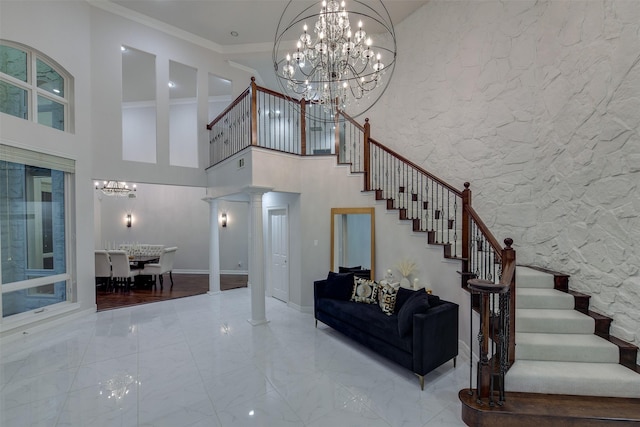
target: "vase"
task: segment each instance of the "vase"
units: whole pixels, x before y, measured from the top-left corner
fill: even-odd
[[[411,285],[409,280],[406,276],[402,276],[404,277],[400,280],[400,286],[404,288],[410,289],[411,287]]]

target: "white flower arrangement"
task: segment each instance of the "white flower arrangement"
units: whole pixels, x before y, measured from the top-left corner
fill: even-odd
[[[396,265],[396,269],[400,272],[403,277],[407,277],[412,274],[416,267],[416,263],[412,261],[406,260],[402,260]]]

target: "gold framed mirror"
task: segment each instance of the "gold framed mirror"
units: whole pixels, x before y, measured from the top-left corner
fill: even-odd
[[[331,208],[331,271],[338,272],[341,267],[351,269],[358,268],[363,271],[370,270],[370,279],[374,281],[375,263],[375,207],[363,207],[361,208]]]

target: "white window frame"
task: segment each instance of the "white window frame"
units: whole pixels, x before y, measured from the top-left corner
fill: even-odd
[[[0,39],[0,44],[8,46],[22,51],[27,54],[27,82],[24,82],[12,76],[0,72],[0,79],[10,84],[18,87],[27,91],[28,95],[27,116],[26,120],[38,123],[38,95],[50,100],[63,105],[64,111],[64,132],[72,132],[73,126],[73,120],[71,116],[71,101],[73,91],[72,84],[73,80],[70,74],[62,67],[50,58],[38,51],[22,44],[3,39]],[[53,69],[63,78],[64,90],[64,96],[58,96],[37,86],[37,60],[42,61]],[[44,125],[51,128],[56,129],[52,126]]]
[[[75,253],[75,240],[71,231],[75,226],[75,217],[73,207],[75,203],[74,185],[75,175],[75,162],[68,159],[57,158],[57,156],[33,152],[15,147],[4,146],[0,143],[0,157],[8,161],[64,171],[65,239],[65,272],[59,274],[34,278],[0,285],[0,334],[18,327],[22,327],[44,319],[50,318],[76,309],[80,306],[77,301]],[[65,300],[60,302],[9,316],[3,317],[2,295],[6,293],[65,281],[66,289]],[[30,161],[34,155],[38,157],[36,161]]]

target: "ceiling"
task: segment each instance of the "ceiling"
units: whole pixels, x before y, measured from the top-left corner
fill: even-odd
[[[205,44],[210,48],[223,54],[229,60],[254,70],[259,83],[273,89],[278,89],[271,59],[275,33],[281,16],[289,1],[285,0],[113,0],[105,1],[88,0],[95,5],[108,8],[113,11],[153,26],[192,36],[191,39]],[[429,0],[385,0],[384,5],[388,11],[395,26]],[[294,0],[295,8],[311,5],[318,2],[305,0]],[[233,31],[237,36],[232,35]]]

